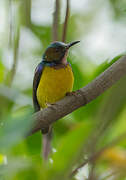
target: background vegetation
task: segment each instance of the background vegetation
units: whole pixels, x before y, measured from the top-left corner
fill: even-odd
[[[32,81],[35,67],[41,61],[41,57],[45,49],[52,40],[52,32],[53,14],[55,7],[55,1],[47,0],[1,0],[0,3],[0,97],[0,180],[29,180],[42,179],[40,180],[83,179],[87,180],[103,179],[126,180],[126,122],[126,77],[123,78],[110,89],[91,103],[60,120],[54,124],[53,151],[48,162],[44,163],[41,157],[41,133],[37,133],[25,139],[24,136],[30,128],[32,124],[30,117],[33,112],[32,101]],[[126,27],[126,4],[125,0],[82,0],[84,1],[70,0],[70,15],[68,23],[68,28],[66,42],[70,42],[74,40],[81,40],[80,45],[73,48],[68,57],[73,69],[75,77],[75,81],[74,90],[78,89],[82,87],[92,80],[125,53],[126,41],[125,37]],[[59,14],[60,12],[58,31],[58,40],[61,40],[66,7],[66,2],[60,0]]]

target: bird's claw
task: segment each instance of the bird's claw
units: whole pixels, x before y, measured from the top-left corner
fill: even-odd
[[[53,105],[55,105],[55,103],[46,103],[46,106],[49,107]]]
[[[74,91],[70,92],[68,92],[67,91],[66,96],[68,96],[76,95],[76,92]]]

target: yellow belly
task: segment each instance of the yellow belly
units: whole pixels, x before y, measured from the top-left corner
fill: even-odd
[[[69,64],[64,68],[56,69],[55,69],[52,67],[47,67],[49,66],[44,67],[44,69],[41,76],[38,88],[37,89],[37,99],[39,103],[40,107],[44,108],[48,106],[46,105],[49,104],[54,103],[61,99],[65,96],[67,92],[71,92],[73,87],[74,79],[73,73],[71,68]]]

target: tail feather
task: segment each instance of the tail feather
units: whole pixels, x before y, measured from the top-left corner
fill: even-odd
[[[50,127],[48,133],[44,134],[43,135],[43,157],[46,161],[47,160],[49,155],[51,151],[51,147],[52,133],[52,127]]]

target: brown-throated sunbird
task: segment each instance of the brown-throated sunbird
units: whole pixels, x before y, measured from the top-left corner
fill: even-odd
[[[61,99],[66,96],[66,94],[72,91],[74,81],[74,77],[71,66],[67,61],[67,56],[69,48],[74,45],[80,42],[81,41],[74,41],[74,42],[67,44],[66,44],[62,42],[54,42],[49,45],[45,51],[41,61],[36,68],[33,83],[33,102],[35,111],[39,111],[42,108],[47,108],[49,104],[53,104]],[[45,128],[47,129],[42,129],[43,137],[43,156],[46,160],[47,159],[50,149],[50,140],[51,128]]]

